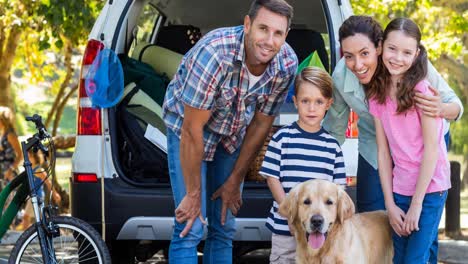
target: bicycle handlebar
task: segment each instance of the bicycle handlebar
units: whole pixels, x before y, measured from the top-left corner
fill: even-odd
[[[42,122],[42,118],[40,115],[36,114],[35,114],[31,117],[26,117],[26,121],[31,121],[35,124],[38,131],[39,131],[38,135],[41,140],[46,138],[50,137],[50,136],[46,130],[44,125]]]

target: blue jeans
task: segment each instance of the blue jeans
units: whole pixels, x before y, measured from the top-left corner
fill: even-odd
[[[203,258],[203,263],[209,264],[214,263],[232,263],[232,241],[236,232],[235,223],[235,218],[228,208],[225,224],[221,226],[221,212],[222,204],[220,199],[211,202],[210,197],[226,180],[230,175],[239,154],[239,149],[232,154],[227,153],[220,144],[217,149],[213,161],[208,162],[203,161],[201,167],[201,209],[203,216],[208,218],[208,233],[205,242]],[[188,264],[197,263],[197,246],[202,239],[204,234],[204,227],[199,218],[197,218],[188,234],[184,237],[180,239],[179,235],[186,225],[185,223],[179,223],[174,220],[174,230],[169,250],[169,263],[180,264]],[[176,207],[179,205],[186,193],[180,158],[180,139],[168,128],[167,137],[169,174]]]
[[[434,236],[438,231],[438,227],[447,196],[447,191],[439,192],[426,194],[422,205],[422,209],[419,221],[419,231],[413,231],[408,237],[399,237],[394,231],[392,235],[394,248],[394,254],[393,263],[398,264],[417,264],[426,263],[429,261],[431,253],[431,248],[433,244]],[[410,206],[412,197],[401,195],[394,193],[394,199],[397,206],[405,212],[408,212]]]
[[[360,154],[359,156],[358,162],[357,179],[357,186],[356,190],[357,204],[357,210],[359,213],[371,211],[381,210],[385,210],[385,203],[379,175],[378,170],[374,169]]]
[[[431,264],[437,264],[438,248],[438,234],[437,231],[434,235],[433,242],[430,249],[430,254],[429,261],[427,261]],[[450,143],[450,131],[449,131],[444,135],[444,139],[446,144],[447,152],[449,151]]]

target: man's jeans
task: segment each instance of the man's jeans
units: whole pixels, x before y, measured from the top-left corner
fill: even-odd
[[[418,225],[420,231],[413,231],[408,237],[400,237],[393,231],[394,256],[393,263],[398,264],[419,264],[428,262],[431,254],[430,249],[431,248],[434,236],[438,231],[438,227],[447,196],[447,191],[439,192],[426,194],[422,205],[422,209]],[[394,199],[397,206],[405,212],[408,212],[410,206],[412,197],[410,196],[405,196],[394,193]]]
[[[231,155],[223,149],[220,143],[215,154],[214,160],[209,162],[203,161],[201,168],[201,209],[203,216],[208,218],[208,234],[205,241],[203,259],[203,263],[209,264],[214,263],[218,264],[232,263],[232,240],[235,234],[235,218],[228,208],[226,219],[224,226],[220,224],[222,203],[219,198],[211,202],[211,196],[226,180],[230,175],[239,154],[239,149]],[[197,263],[197,246],[202,239],[204,234],[204,226],[197,217],[190,231],[183,239],[178,236],[187,224],[174,221],[175,225],[172,239],[169,250],[169,263],[178,264],[186,264]],[[180,159],[180,140],[172,131],[168,129],[167,134],[169,172],[176,209],[185,195],[186,191]]]

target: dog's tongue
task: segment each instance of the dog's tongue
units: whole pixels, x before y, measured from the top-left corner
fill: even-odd
[[[314,232],[309,235],[308,242],[309,246],[313,248],[314,249],[319,249],[323,244],[325,240],[325,235],[319,232]]]

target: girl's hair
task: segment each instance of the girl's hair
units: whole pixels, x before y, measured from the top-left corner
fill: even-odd
[[[353,36],[357,34],[362,34],[368,37],[371,42],[373,43],[376,48],[379,46],[380,41],[382,41],[383,32],[382,28],[378,22],[371,17],[365,16],[359,15],[361,16],[351,16],[343,22],[339,30],[339,39],[340,43],[345,39],[349,37]]]
[[[389,23],[384,32],[384,36],[383,41],[385,42],[390,32],[395,31],[402,31],[405,35],[415,39],[417,42],[417,47],[419,50],[419,54],[414,60],[412,65],[404,74],[402,79],[398,85],[396,94],[397,106],[397,113],[404,113],[413,107],[415,103],[414,98],[415,93],[414,88],[416,84],[425,78],[427,74],[427,53],[425,48],[421,43],[421,33],[419,27],[412,20],[405,18],[396,18]],[[379,65],[373,78],[367,86],[365,90],[367,99],[374,98],[380,104],[384,104],[390,91],[389,87],[392,85],[391,76],[388,70],[384,65],[381,56],[379,59]]]
[[[15,132],[14,127],[14,117],[12,112],[10,108],[4,106],[0,106],[0,122],[3,124],[4,128],[4,132],[12,131]]]
[[[295,81],[295,86],[294,93],[296,97],[302,84],[306,82],[310,83],[318,88],[323,96],[328,99],[332,98],[332,94],[333,84],[332,79],[326,71],[322,69],[317,67],[310,66],[305,68],[296,76]]]

